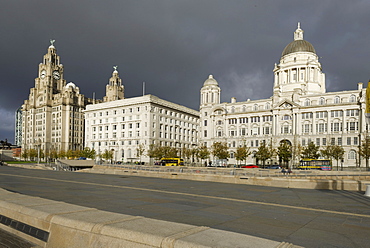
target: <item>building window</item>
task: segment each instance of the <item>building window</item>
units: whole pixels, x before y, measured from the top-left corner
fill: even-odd
[[[207,120],[204,120],[204,126],[207,126]]]
[[[356,102],[356,96],[355,95],[351,95],[349,99],[349,102]]]
[[[348,159],[352,160],[356,159],[356,151],[354,150],[350,150],[348,154]]]
[[[343,115],[343,111],[341,110],[333,110],[335,111],[331,111],[331,117],[342,117]]]
[[[335,145],[335,138],[331,138],[331,145]]]
[[[342,144],[342,138],[340,137],[338,137],[338,145],[341,146]]]
[[[358,145],[358,137],[353,137],[353,145]]]
[[[346,116],[359,116],[359,110],[355,109],[351,109],[353,110],[346,110]]]
[[[229,119],[229,124],[237,124],[237,119],[235,118],[231,118],[233,119]]]
[[[270,134],[270,127],[265,127],[264,130],[264,134]]]
[[[325,98],[321,97],[319,100],[319,105],[324,105],[325,103]]]
[[[313,117],[313,113],[309,112],[310,113],[302,113],[302,119],[312,119]]]
[[[322,145],[325,146],[326,146],[326,138],[323,138],[322,141]]]
[[[347,145],[351,145],[351,137],[347,137]]]
[[[241,128],[240,132],[242,136],[245,136],[246,134],[246,128]]]
[[[207,130],[204,130],[204,137],[207,137]]]
[[[304,103],[304,106],[310,106],[311,104],[310,103],[310,99],[307,98]]]
[[[334,104],[339,104],[340,102],[340,97],[338,96],[337,95],[334,99]]]
[[[244,123],[248,123],[248,118],[246,117],[241,118],[239,119],[239,123],[242,123],[240,124]],[[221,122],[220,120],[219,122]]]
[[[316,146],[320,146],[320,138],[316,138]]]

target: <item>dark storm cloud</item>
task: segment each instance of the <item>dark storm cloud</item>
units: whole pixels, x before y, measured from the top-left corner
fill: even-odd
[[[124,84],[126,97],[142,95],[142,82],[146,82],[146,92],[167,100],[196,109],[199,105],[199,90],[209,74],[213,74],[222,89],[222,101],[229,101],[232,96],[239,100],[269,98],[272,93],[274,63],[278,63],[284,47],[293,40],[293,34],[299,21],[305,33],[304,38],[313,44],[319,56],[327,79],[327,91],[335,91],[355,89],[358,82],[362,81],[366,83],[369,77],[370,45],[370,34],[368,26],[370,22],[370,2],[366,0],[362,1],[321,0],[313,1],[260,1],[213,0],[179,1],[145,1],[141,0],[123,1],[25,1],[0,1],[0,29],[1,33],[0,72],[0,139],[13,140],[14,111],[28,98],[29,89],[34,86],[38,66],[49,45],[49,39],[56,39],[55,46],[65,68],[65,80],[74,82],[87,97],[92,97],[94,91],[99,99],[105,95],[105,86],[112,72],[112,66],[116,64]]]

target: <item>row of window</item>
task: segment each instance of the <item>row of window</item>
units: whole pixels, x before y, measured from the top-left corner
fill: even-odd
[[[135,126],[136,128],[140,128],[140,123],[136,123],[136,126],[135,123],[128,123],[127,125],[125,124],[121,124],[121,128],[122,130],[126,128],[131,129]],[[103,126],[99,126],[97,127],[93,127],[93,130],[94,132],[98,130],[99,131],[103,131]],[[115,130],[117,130],[117,126],[119,125],[115,124],[111,126],[112,128],[113,132]],[[111,127],[107,125],[108,126],[104,126],[104,130],[109,131],[109,127]]]
[[[159,109],[159,113],[184,119],[186,120],[195,121],[195,117],[191,117],[187,115],[183,114],[182,114],[168,110],[163,109]],[[116,115],[120,113],[122,114],[129,113],[140,113],[141,109],[141,107],[132,107],[130,108],[118,110],[112,110],[111,114]],[[104,116],[109,116],[110,112],[111,111],[100,111],[102,112],[94,113],[90,114],[91,117]],[[145,106],[145,110],[147,110],[147,106]]]
[[[330,140],[327,140],[327,138],[316,138],[315,141],[314,141],[310,138],[307,139],[307,140],[303,138],[301,141],[302,146],[305,146],[312,142],[316,142],[315,143],[315,145],[320,146],[325,146],[329,144],[332,145],[337,145],[341,146],[344,145],[343,142],[342,137],[339,137],[335,138],[330,138]],[[346,145],[358,145],[358,137],[347,137],[346,140]]]
[[[335,96],[333,100],[334,105],[335,104],[338,104],[342,102],[342,101],[341,97],[337,96]],[[319,100],[319,105],[325,105],[326,103],[326,99],[323,97],[322,96]],[[352,103],[356,102],[356,98],[357,99],[355,95],[351,95],[349,98],[349,102]],[[307,98],[304,102],[304,106],[310,106],[311,104],[311,100]]]

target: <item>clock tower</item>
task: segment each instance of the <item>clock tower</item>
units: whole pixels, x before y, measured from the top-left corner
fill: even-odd
[[[60,58],[57,54],[54,44],[55,40],[51,40],[47,51],[38,67],[38,75],[35,79],[35,87],[31,88],[28,100],[25,100],[22,109],[22,145],[23,151],[35,150],[48,154],[63,151],[83,149],[84,131],[84,116],[83,111],[86,105],[93,102],[93,100],[85,97],[81,94],[79,89],[75,84],[71,82],[67,84],[64,78],[64,67],[60,62]]]
[[[50,40],[51,45],[49,46],[47,54],[45,54],[43,58],[43,62],[39,64],[39,76],[36,80],[35,88],[42,87],[42,88],[47,87],[49,93],[56,94],[61,92],[66,83],[66,82],[63,78],[63,74],[64,70],[63,66],[60,62],[60,58],[57,54],[54,45],[55,40]]]

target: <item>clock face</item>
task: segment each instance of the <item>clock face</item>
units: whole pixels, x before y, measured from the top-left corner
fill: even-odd
[[[56,79],[60,79],[60,75],[59,71],[55,70],[54,72],[53,70],[53,77]]]
[[[46,77],[46,71],[44,70],[42,70],[40,76],[42,79]]]

